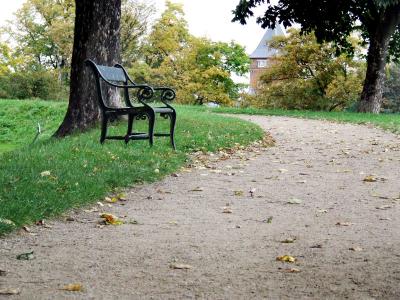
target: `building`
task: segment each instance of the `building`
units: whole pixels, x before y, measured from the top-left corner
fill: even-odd
[[[265,68],[267,68],[269,63],[269,59],[273,56],[277,54],[276,50],[268,48],[267,43],[272,40],[273,37],[285,34],[280,25],[278,23],[274,29],[267,29],[259,44],[255,50],[251,53],[250,57],[251,61],[250,70],[250,93],[254,94],[259,86],[259,80],[260,76]]]

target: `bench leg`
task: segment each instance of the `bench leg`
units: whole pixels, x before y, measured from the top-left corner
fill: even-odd
[[[127,133],[125,137],[125,142],[127,145],[130,139],[129,138],[129,137],[132,133],[134,119],[134,115],[130,114],[128,116],[128,124]]]
[[[101,132],[100,143],[103,144],[106,138],[107,128],[108,117],[107,117],[104,113],[102,117]]]
[[[149,140],[150,146],[153,146],[154,136],[155,120],[156,120],[154,111],[152,111],[148,113],[149,125]]]
[[[175,111],[171,114],[170,115],[170,141],[172,146],[175,151],[176,149],[176,147],[174,137],[175,132],[176,118],[176,113]]]

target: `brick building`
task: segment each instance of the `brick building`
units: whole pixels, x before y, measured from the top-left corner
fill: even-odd
[[[250,70],[250,88],[249,92],[254,95],[259,85],[259,78],[265,68],[267,68],[269,63],[269,59],[276,54],[276,50],[270,49],[266,44],[275,36],[284,35],[284,32],[278,23],[274,29],[268,29],[265,33],[256,49],[251,53],[250,57],[251,61]]]

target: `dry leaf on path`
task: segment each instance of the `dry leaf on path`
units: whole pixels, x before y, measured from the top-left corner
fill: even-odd
[[[190,269],[194,268],[192,266],[187,264],[174,263],[170,265],[170,268],[175,269]]]
[[[287,203],[290,204],[300,204],[304,201],[303,200],[295,198],[291,198],[293,199],[289,199]]]
[[[301,270],[297,268],[290,268],[286,269],[280,269],[284,272],[289,273],[297,273],[301,272]]]
[[[363,248],[359,247],[360,246],[357,246],[349,248],[349,250],[357,252],[363,251]]]
[[[350,226],[353,224],[349,222],[337,222],[336,225],[339,226]]]
[[[223,207],[223,211],[222,212],[227,214],[231,214],[233,212],[231,208],[229,207]]]
[[[20,293],[20,290],[19,289],[7,288],[0,288],[0,295],[16,295]]]
[[[392,208],[392,206],[390,205],[382,205],[384,206],[376,207],[376,209],[381,210],[386,210]]]
[[[0,268],[0,276],[6,276],[7,272],[5,270],[1,270]]]
[[[276,259],[277,261],[286,262],[292,263],[296,261],[297,259],[295,257],[288,255],[284,255],[282,256],[278,256]]]
[[[372,175],[370,175],[366,176],[363,180],[365,182],[376,182],[377,180],[377,178],[376,177]]]
[[[45,171],[44,171],[40,173],[41,177],[44,177],[52,175],[51,174],[51,172],[47,170]]]
[[[33,260],[35,258],[34,255],[34,251],[30,251],[32,252],[24,253],[20,254],[15,257],[19,260]]]
[[[195,192],[199,192],[204,191],[204,188],[200,187],[197,187],[189,191]]]
[[[75,292],[79,292],[82,291],[83,288],[81,284],[69,284],[60,289],[62,290]]]
[[[104,219],[105,224],[110,225],[120,225],[124,224],[124,222],[120,220],[116,217],[114,215],[106,213],[102,213],[100,217]]]
[[[243,196],[244,194],[245,193],[241,190],[236,190],[235,192],[234,190],[234,195],[237,196]]]
[[[288,238],[286,239],[281,241],[281,243],[294,243],[296,239],[297,238]]]

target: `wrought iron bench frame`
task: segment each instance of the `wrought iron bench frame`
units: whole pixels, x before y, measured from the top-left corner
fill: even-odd
[[[136,84],[130,77],[122,65],[116,63],[113,67],[98,65],[92,60],[87,59],[85,63],[94,72],[96,83],[97,96],[102,115],[101,132],[100,143],[104,143],[105,139],[124,140],[126,144],[131,140],[138,140],[149,139],[150,145],[153,145],[154,137],[170,137],[171,146],[176,149],[174,137],[175,135],[176,115],[176,111],[168,102],[174,100],[176,95],[173,89],[166,87],[152,87],[146,84]],[[124,95],[124,100],[126,107],[117,108],[108,106],[101,87],[101,82],[104,82],[107,86],[123,89]],[[114,116],[121,116],[128,115],[128,126],[126,136],[107,136],[107,125],[110,118]],[[155,133],[154,131],[157,114],[166,119],[170,118],[170,129],[169,133]],[[149,119],[149,129],[147,134],[142,132],[136,133],[132,132],[134,120],[145,119]],[[137,89],[137,98],[141,106],[135,106],[132,102],[129,93],[129,89]],[[159,99],[164,106],[154,107],[148,104],[155,100],[155,92],[160,94]]]

